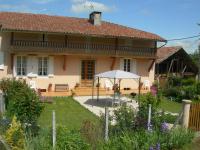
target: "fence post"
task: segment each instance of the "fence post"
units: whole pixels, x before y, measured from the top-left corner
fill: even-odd
[[[5,111],[5,102],[4,97],[2,92],[0,90],[0,113],[4,113]]]
[[[182,124],[181,123],[182,127],[187,128],[188,128],[189,124],[189,118],[190,110],[190,106],[192,102],[193,101],[187,100],[182,100],[183,108],[181,109],[183,109]]]
[[[55,112],[53,109],[52,116],[52,136],[53,140],[52,138],[53,142],[53,148],[55,148],[56,140],[56,121],[55,116]]]
[[[148,131],[152,130],[151,129],[151,104],[149,104],[149,108],[148,117],[148,125],[147,123]]]
[[[108,141],[108,128],[109,116],[108,107],[105,107],[105,141]]]

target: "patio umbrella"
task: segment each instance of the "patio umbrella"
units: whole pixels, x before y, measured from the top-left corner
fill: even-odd
[[[120,70],[111,70],[113,71],[102,72],[104,73],[97,74],[94,76],[93,85],[92,95],[92,99],[93,99],[94,83],[95,79],[98,79],[98,86],[99,84],[100,77],[101,78],[105,78],[114,79],[114,84],[115,86],[116,79],[137,79],[139,82],[139,96],[140,94],[140,82],[141,78],[140,76],[133,73],[128,72]],[[97,88],[98,88],[97,91],[97,100],[99,100],[99,85]],[[114,97],[115,99],[115,95],[114,93]]]

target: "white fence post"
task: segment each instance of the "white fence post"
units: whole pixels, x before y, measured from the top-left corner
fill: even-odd
[[[148,126],[148,131],[151,130],[151,126],[150,128],[151,124],[151,104],[149,104],[148,119],[148,121],[147,128]]]
[[[0,113],[4,113],[5,111],[5,102],[4,97],[2,92],[0,90]]]
[[[108,126],[109,122],[108,124],[109,120],[109,114],[108,107],[105,107],[105,141],[108,141]]]
[[[189,118],[190,110],[190,106],[192,102],[193,101],[187,100],[182,100],[183,106],[183,110],[182,123],[182,127],[187,128],[188,128],[189,124]]]
[[[56,142],[56,121],[55,114],[55,110],[53,110],[52,113],[52,136],[53,140],[52,138],[53,142],[53,148],[55,148]]]

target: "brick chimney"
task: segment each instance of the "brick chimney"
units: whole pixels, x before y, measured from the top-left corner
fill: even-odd
[[[96,26],[101,25],[101,14],[103,13],[96,11],[95,11],[91,13],[89,17],[90,22],[94,25],[98,25]]]

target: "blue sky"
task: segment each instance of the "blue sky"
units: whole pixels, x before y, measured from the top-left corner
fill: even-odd
[[[0,11],[8,11],[23,12],[38,13],[54,15],[70,16],[79,17],[88,17],[89,12],[96,10],[103,12],[103,20],[104,20],[120,24],[139,29],[151,32],[158,34],[166,39],[180,38],[200,34],[200,26],[196,25],[200,22],[200,0],[0,0]],[[194,51],[197,47],[198,43],[200,43],[199,38],[194,39],[179,41],[169,42],[168,45],[182,45],[189,53]]]

